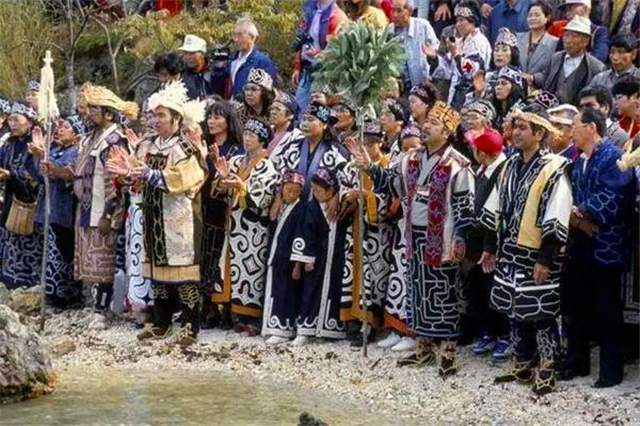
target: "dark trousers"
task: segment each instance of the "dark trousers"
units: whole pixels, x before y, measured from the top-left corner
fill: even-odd
[[[509,324],[508,320],[505,316],[490,308],[489,298],[489,294],[493,279],[493,274],[484,274],[480,265],[475,265],[469,272],[466,278],[466,291],[468,299],[467,313],[470,321],[469,331],[476,337],[480,337],[486,334],[492,337],[501,337],[509,335]]]
[[[565,293],[566,326],[568,346],[567,351],[566,367],[582,374],[588,374],[590,370],[590,340],[596,340],[600,347],[600,360],[599,379],[611,382],[621,382],[623,374],[622,338],[623,322],[623,314],[621,292],[622,270],[603,267],[591,262],[572,262],[568,265],[565,283]]]
[[[558,355],[559,343],[558,325],[555,318],[548,318],[535,321],[513,321],[511,325],[511,334],[516,360],[519,362],[533,362],[537,357],[542,365],[549,362],[554,363]]]

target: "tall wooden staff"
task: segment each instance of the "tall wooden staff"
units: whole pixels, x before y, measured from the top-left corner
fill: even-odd
[[[38,95],[38,109],[39,119],[46,129],[46,134],[44,152],[44,161],[48,163],[52,137],[53,123],[59,116],[59,112],[54,92],[55,80],[51,64],[53,61],[50,51],[46,51],[43,68],[41,70],[41,74],[40,89]],[[45,321],[46,295],[45,296],[46,278],[46,271],[49,250],[48,241],[50,222],[50,182],[48,174],[44,172],[44,189],[45,193],[44,202],[43,254],[42,259],[40,283],[41,287],[41,308],[40,331],[44,331]]]
[[[365,113],[381,103],[383,91],[390,78],[398,77],[405,61],[404,47],[400,38],[394,37],[388,30],[380,31],[365,22],[358,21],[343,29],[338,36],[331,39],[321,54],[318,69],[314,74],[314,78],[320,86],[326,86],[334,93],[351,100],[357,107],[357,121],[359,129],[359,146],[363,150],[363,129]],[[354,241],[354,252],[363,262],[364,228],[364,202],[362,173],[359,173],[358,187],[360,191],[358,207],[358,222],[361,230],[358,241]],[[367,320],[368,307],[363,282],[363,269],[359,275],[359,283],[353,283],[360,286],[364,313],[363,326],[363,356],[367,357],[367,338],[369,331]]]

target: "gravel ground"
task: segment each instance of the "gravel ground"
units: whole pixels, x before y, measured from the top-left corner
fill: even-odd
[[[302,389],[313,389],[396,418],[398,424],[531,424],[568,425],[601,424],[611,425],[640,424],[640,369],[638,364],[627,365],[625,379],[622,385],[610,389],[600,390],[591,388],[594,377],[577,379],[571,382],[560,382],[559,391],[544,397],[536,397],[528,387],[516,384],[492,385],[492,379],[500,370],[489,365],[487,358],[474,357],[469,347],[459,349],[460,369],[457,375],[443,381],[433,366],[421,369],[396,367],[397,354],[370,346],[368,359],[352,350],[346,342],[315,342],[301,348],[286,346],[269,347],[265,345],[262,338],[243,337],[231,331],[203,330],[197,344],[184,350],[164,341],[139,343],[135,337],[138,331],[131,322],[115,321],[110,329],[103,331],[88,330],[89,310],[50,314],[43,336],[55,354],[54,363],[60,369],[83,367],[116,366],[126,368],[206,370],[247,375],[259,380],[291,384]]]

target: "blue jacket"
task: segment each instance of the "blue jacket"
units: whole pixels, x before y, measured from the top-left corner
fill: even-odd
[[[61,179],[52,179],[50,181],[50,223],[58,225],[67,228],[74,228],[74,211],[75,201],[73,189],[73,182],[66,182]],[[78,155],[78,147],[75,145],[64,147],[56,145],[51,147],[50,156],[50,162],[59,167],[74,166]],[[44,223],[44,190],[39,192],[35,221],[40,224]],[[40,161],[34,158],[30,165],[29,169],[36,179],[42,183],[44,182],[44,178],[40,171]]]
[[[488,38],[492,46],[494,46],[500,28],[505,27],[515,33],[528,31],[527,17],[528,13],[528,9],[531,2],[530,0],[518,0],[514,7],[510,8],[505,0],[501,0],[494,6],[488,19]]]
[[[622,172],[618,169],[616,162],[624,152],[606,138],[596,149],[584,168],[585,158],[581,156],[576,159],[571,168],[572,192],[575,206],[599,227],[599,232],[591,238],[581,231],[575,230],[571,236],[570,255],[577,260],[587,262],[594,261],[601,266],[619,268],[626,266],[631,246],[628,231],[635,187],[635,180],[632,169]]]
[[[270,75],[275,83],[276,78],[278,71],[276,66],[272,62],[268,55],[254,48],[245,61],[237,71],[233,85],[233,97],[238,97],[242,95],[243,88],[248,78],[251,69],[256,68],[262,69]],[[235,52],[232,56],[229,62],[228,69],[229,75],[231,75],[231,63],[238,58],[240,52]]]

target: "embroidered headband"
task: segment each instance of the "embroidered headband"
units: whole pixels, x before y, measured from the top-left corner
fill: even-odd
[[[550,121],[543,117],[537,114],[530,112],[525,112],[519,109],[515,109],[510,115],[512,119],[520,119],[542,127],[554,136],[559,136],[561,133]]]
[[[246,84],[254,84],[259,86],[269,91],[273,91],[273,81],[271,77],[268,73],[263,70],[259,68],[253,68],[250,72],[246,82]]]
[[[413,87],[410,91],[410,95],[413,95],[417,97],[423,102],[426,104],[431,104],[434,100],[432,95],[429,92],[419,85]]]
[[[10,114],[18,114],[24,116],[30,120],[35,122],[37,119],[37,114],[35,110],[26,104],[19,102],[14,102],[11,107]]]
[[[513,83],[517,85],[523,92],[526,92],[527,83],[525,78],[523,74],[519,71],[509,66],[503,66],[498,73],[498,79],[502,78],[508,80]]]
[[[79,115],[70,115],[64,118],[64,120],[68,122],[71,126],[73,130],[76,135],[82,135],[86,133],[87,133],[86,127],[81,118]]]
[[[264,146],[270,141],[271,137],[271,130],[269,125],[262,121],[254,118],[251,118],[246,121],[244,128],[244,131],[252,133],[256,135],[260,141],[263,146]]]
[[[378,120],[369,120],[364,123],[363,134],[366,135],[382,138],[384,136],[384,132]]]
[[[530,103],[536,103],[546,109],[550,109],[556,107],[560,105],[560,101],[553,93],[543,90],[537,90],[530,94],[528,101]]]
[[[4,114],[6,115],[10,114],[11,110],[11,103],[7,100],[3,98],[0,98],[0,114]]]
[[[436,119],[443,122],[446,129],[452,134],[457,128],[459,124],[460,120],[460,116],[458,112],[445,103],[437,100],[429,112],[428,116]]]
[[[575,117],[580,111],[574,106],[570,104],[564,104],[548,109],[547,111],[549,114],[549,121],[554,124],[558,124],[570,126],[573,125],[573,119],[568,117]]]
[[[495,119],[496,113],[495,109],[492,104],[488,101],[483,99],[479,99],[471,102],[463,106],[461,111],[462,115],[463,115],[469,112],[475,112],[482,116],[486,121],[491,122]]]
[[[305,178],[304,174],[297,170],[287,170],[283,175],[282,182],[283,186],[286,183],[293,183],[298,184],[302,186],[304,186],[305,182]]]
[[[326,125],[329,122],[330,116],[330,109],[324,105],[318,103],[312,102],[309,106],[306,112],[306,114],[310,115],[316,118]]]
[[[517,47],[517,39],[516,35],[507,28],[503,27],[499,29],[495,44],[495,45],[502,44],[512,47]]]
[[[421,137],[421,132],[420,128],[414,125],[409,125],[403,129],[401,133],[401,139],[410,138],[414,137],[419,138]]]
[[[330,170],[326,168],[320,168],[315,173],[312,178],[312,182],[317,182],[324,186],[337,190],[338,188],[338,182],[336,178],[334,173]]]
[[[35,80],[30,80],[27,85],[27,91],[30,92],[39,92],[40,88],[40,84],[39,81]]]
[[[283,105],[286,109],[290,111],[290,113],[295,115],[297,111],[297,104],[295,100],[292,96],[287,93],[283,91],[277,91],[274,101],[279,103]]]
[[[460,5],[459,5],[455,7],[454,12],[454,16],[456,17],[471,18],[475,18],[475,15],[471,9],[471,8]]]

